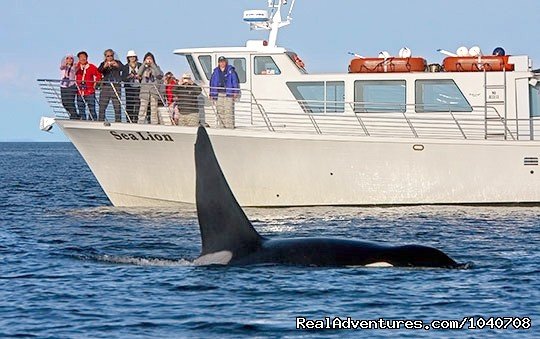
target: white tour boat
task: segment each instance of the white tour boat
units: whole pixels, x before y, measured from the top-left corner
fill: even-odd
[[[478,48],[460,48],[456,54],[445,51],[444,63],[427,65],[425,59],[413,57],[405,47],[396,58],[383,51],[377,58],[354,56],[348,72],[333,74],[309,74],[294,51],[277,46],[278,30],[290,23],[294,1],[269,0],[269,11],[245,11],[244,19],[253,29],[269,29],[268,41],[249,41],[242,47],[198,48],[177,49],[173,53],[186,58],[196,81],[202,88],[199,107],[223,170],[239,202],[245,206],[367,205],[394,204],[465,204],[540,203],[540,142],[536,138],[540,116],[540,73],[533,71],[531,59],[525,56],[483,55]],[[172,125],[168,117],[170,108],[159,108],[162,124],[132,124],[126,111],[125,90],[116,92],[122,102],[123,122],[114,122],[114,114],[108,109],[106,121],[71,120],[61,103],[59,80],[37,80],[55,113],[54,120],[42,117],[42,128],[48,130],[54,122],[72,142],[85,160],[114,206],[144,206],[195,202],[194,148],[196,128]],[[208,96],[209,77],[222,54],[235,67],[239,77],[242,94],[235,104],[235,128],[220,128],[215,106]]]

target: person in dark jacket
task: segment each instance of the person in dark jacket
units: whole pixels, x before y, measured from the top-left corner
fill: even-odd
[[[149,52],[144,55],[143,64],[139,69],[138,76],[141,82],[140,97],[140,103],[138,123],[145,123],[146,119],[148,106],[150,106],[151,118],[151,124],[159,124],[158,111],[158,104],[160,97],[160,89],[163,82],[163,73],[160,67],[156,64],[154,55]]]
[[[138,60],[137,55],[134,50],[130,50],[127,54],[127,63],[123,66],[122,71],[122,79],[124,83],[126,104],[126,110],[129,117],[132,123],[138,123],[138,117],[140,100],[139,96],[140,88],[140,81],[137,75],[140,68],[142,64]]]
[[[195,127],[199,125],[199,96],[202,90],[201,87],[194,83],[190,74],[185,73],[182,78],[179,84],[174,87],[172,91],[174,103],[174,115],[173,119],[177,125],[184,126],[190,126]]]
[[[115,122],[121,122],[121,104],[120,100],[121,92],[120,83],[122,79],[121,76],[121,72],[123,65],[120,61],[115,59],[115,52],[111,49],[107,49],[104,53],[105,60],[100,65],[98,69],[103,76],[99,101],[99,113],[98,120],[103,121],[105,120],[105,113],[110,101],[112,101],[115,113]]]
[[[218,66],[214,70],[210,82],[210,96],[216,106],[218,125],[219,125],[225,128],[234,128],[234,101],[240,98],[239,79],[234,67],[228,64],[228,60],[222,55],[218,60]]]

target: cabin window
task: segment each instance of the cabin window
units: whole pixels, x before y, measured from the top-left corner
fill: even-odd
[[[446,80],[416,80],[416,112],[471,112],[472,108],[469,103],[453,80],[450,79]]]
[[[344,82],[338,81],[329,81],[327,82],[321,81],[319,82],[288,82],[287,85],[305,112],[312,113],[340,113],[344,112]]]
[[[278,75],[282,73],[271,56],[255,56],[254,60],[255,62],[254,73],[260,75]]]
[[[186,59],[195,79],[195,80],[199,81],[202,80],[200,73],[192,56],[190,55],[186,55]]]
[[[359,80],[355,82],[355,104],[354,106],[355,112],[406,112],[406,80]]]
[[[209,80],[211,79],[212,71],[212,57],[209,55],[201,55],[203,56],[199,56],[199,60],[202,67],[204,73],[208,81]]]
[[[232,58],[228,58],[228,63],[235,68],[236,71],[238,75],[239,81],[241,83],[246,83],[246,59],[244,58],[234,58],[230,57]]]
[[[530,116],[533,117],[540,117],[540,83],[537,83],[535,86],[529,85],[529,89],[530,89],[529,93],[530,95],[529,99],[530,103]]]

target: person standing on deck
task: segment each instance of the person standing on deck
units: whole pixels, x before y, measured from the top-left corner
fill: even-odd
[[[111,48],[104,51],[104,60],[100,65],[98,69],[103,76],[99,101],[99,121],[104,121],[106,117],[105,118],[106,109],[111,100],[113,105],[115,114],[115,122],[121,122],[122,119],[120,98],[121,94],[121,87],[119,86],[122,79],[121,76],[121,72],[123,65],[120,61],[115,59],[115,53]]]
[[[201,87],[194,83],[190,74],[186,73],[182,77],[181,83],[173,89],[174,107],[175,115],[173,119],[177,125],[197,127],[200,123],[199,108],[199,96],[202,90]]]
[[[139,68],[138,77],[141,81],[140,98],[140,105],[138,121],[141,124],[146,122],[147,110],[149,104],[150,104],[151,118],[151,124],[158,124],[158,103],[160,95],[159,91],[162,83],[163,73],[159,66],[156,64],[155,59],[152,53],[147,52],[143,60],[143,65]]]
[[[138,119],[139,107],[139,101],[140,81],[137,74],[142,64],[138,60],[137,54],[134,50],[130,50],[127,54],[127,62],[122,69],[122,79],[124,83],[126,103],[126,110],[129,117],[132,123],[137,123]]]
[[[75,103],[77,94],[77,90],[75,72],[76,74],[76,68],[73,55],[69,54],[62,59],[60,67],[62,79],[60,83],[61,98],[62,104],[65,109],[69,113],[70,119],[81,119],[77,112]]]
[[[222,55],[218,60],[218,66],[214,70],[210,82],[210,96],[213,100],[216,106],[218,124],[225,128],[234,128],[235,121],[234,114],[234,101],[240,97],[239,79],[234,67],[228,64],[228,60]]]
[[[95,87],[96,83],[101,80],[102,76],[98,69],[95,65],[88,63],[88,54],[84,51],[77,53],[78,61],[76,65],[76,84],[78,92],[77,99],[79,114],[83,120],[87,119],[86,114],[86,106],[88,106],[89,112],[89,120],[97,120],[96,109]]]

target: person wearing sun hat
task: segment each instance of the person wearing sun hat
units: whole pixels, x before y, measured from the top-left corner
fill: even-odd
[[[137,53],[133,50],[129,50],[126,56],[127,62],[122,69],[122,80],[124,84],[126,101],[126,110],[129,117],[132,123],[138,123],[139,103],[140,99],[139,97],[140,85],[140,81],[137,75],[141,64],[138,60]]]
[[[201,87],[194,83],[190,73],[184,73],[178,85],[174,87],[173,92],[175,107],[175,115],[173,120],[179,125],[184,126],[190,126],[195,127],[199,125],[200,118],[199,115],[199,96],[202,90]]]

